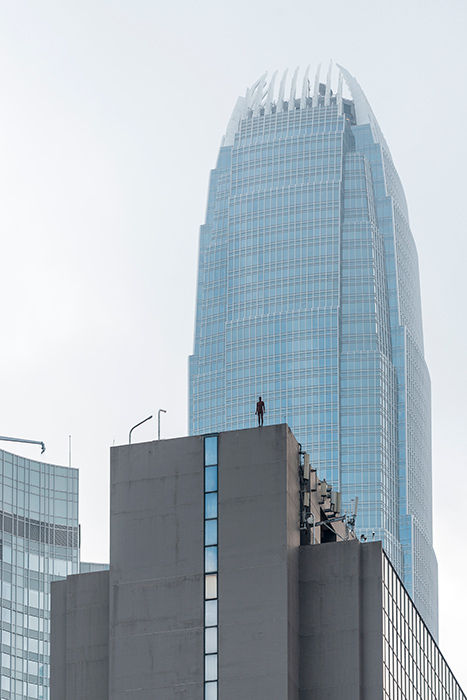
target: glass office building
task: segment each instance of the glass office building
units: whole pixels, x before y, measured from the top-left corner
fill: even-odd
[[[435,637],[437,633],[437,564],[432,545],[432,530],[430,380],[424,357],[417,255],[409,223],[404,193],[383,135],[359,84],[341,67],[333,90],[330,68],[325,82],[309,80],[308,69],[299,84],[297,70],[291,80],[262,77],[238,102],[230,119],[210,182],[206,220],[200,231],[198,282],[194,351],[189,364],[189,423],[190,435],[255,426],[255,404],[260,394],[266,405],[265,423],[287,422],[310,456],[317,473],[342,493],[344,508],[349,510],[352,499],[359,498],[358,533],[383,540],[385,551]]]
[[[78,470],[34,461],[0,450],[0,552],[1,606],[1,698],[7,700],[49,700],[49,643],[50,581],[79,572],[78,481]]]
[[[421,699],[426,700],[465,700],[466,697],[437,645],[387,558],[383,555],[382,577],[383,619],[383,700]]]

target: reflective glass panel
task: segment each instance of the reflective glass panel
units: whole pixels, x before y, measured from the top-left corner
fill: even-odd
[[[205,657],[205,681],[212,681],[217,680],[217,654],[211,654],[206,656]]]
[[[205,700],[217,700],[217,682],[208,682],[206,683],[205,684]]]
[[[206,467],[205,472],[205,492],[212,492],[217,491],[217,466],[213,466],[209,467]]]
[[[205,518],[217,518],[217,493],[213,493],[209,493],[205,495]]]
[[[213,520],[207,520],[205,523],[205,545],[212,545],[217,544],[217,520],[215,519]]]
[[[205,629],[205,653],[209,654],[212,653],[217,653],[217,627],[209,627]]]
[[[205,623],[206,627],[218,625],[217,624],[218,617],[217,612],[217,600],[206,600],[205,603]]]
[[[213,465],[217,464],[217,437],[215,436],[213,437],[209,437],[205,438],[205,465]]]
[[[212,572],[216,572],[218,567],[217,566],[218,557],[217,556],[217,546],[205,547],[205,573]]]

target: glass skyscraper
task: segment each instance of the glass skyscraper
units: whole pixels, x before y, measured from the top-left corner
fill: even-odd
[[[7,700],[49,700],[49,676],[50,581],[79,572],[78,479],[78,470],[48,464],[28,459],[0,450],[0,568],[1,590],[1,698]]]
[[[201,226],[194,353],[190,358],[189,381],[190,393],[189,434],[199,434],[255,426],[254,410],[259,394],[266,403],[265,423],[287,422],[322,477],[343,494],[343,509],[349,511],[351,500],[359,497],[357,532],[382,541],[387,555],[435,637],[437,633],[437,564],[432,545],[432,522],[430,381],[424,355],[417,255],[410,227],[404,193],[387,145],[359,83],[341,67],[336,87],[333,92],[330,68],[325,82],[308,79],[308,69],[297,88],[297,70],[287,87],[286,72],[279,82],[263,76],[238,100],[224,136],[216,167],[211,174],[205,225]]]

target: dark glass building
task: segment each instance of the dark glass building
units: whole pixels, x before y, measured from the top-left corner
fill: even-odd
[[[194,351],[190,359],[189,432],[194,435],[254,426],[254,407],[260,394],[266,403],[265,423],[287,422],[309,455],[320,476],[342,493],[344,507],[349,511],[351,500],[359,497],[358,533],[383,541],[384,550],[435,637],[437,633],[437,564],[432,545],[432,519],[430,381],[424,356],[417,255],[409,223],[404,193],[387,145],[359,83],[341,67],[333,91],[331,68],[325,82],[308,80],[308,70],[298,86],[296,71],[288,88],[285,73],[279,83],[264,76],[239,99],[230,120],[210,182],[206,220],[201,228]]]

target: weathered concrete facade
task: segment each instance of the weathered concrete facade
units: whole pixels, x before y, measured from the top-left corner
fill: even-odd
[[[204,486],[203,437],[194,437],[112,448],[111,469],[111,567],[108,576],[108,659],[100,656],[100,681],[88,695],[70,686],[81,683],[76,652],[94,641],[87,625],[95,599],[107,573],[73,577],[54,585],[53,672],[52,699],[105,698],[104,679],[108,679],[108,697],[114,700],[176,697],[197,700],[203,696],[204,676],[203,642],[204,628]],[[225,432],[219,436],[219,589],[223,592],[219,597],[219,646],[222,650],[222,693],[227,698],[259,697],[265,692],[269,700],[298,700],[298,592],[299,507],[298,444],[285,424],[257,430]],[[74,617],[73,601],[80,586],[89,592],[89,608],[81,621]],[[67,636],[74,625],[73,640]]]
[[[219,679],[219,696],[231,700],[263,697],[272,700],[298,700],[298,631],[299,617],[298,602],[299,584],[298,580],[299,520],[300,505],[298,464],[299,460],[298,444],[286,425],[267,428],[223,433],[219,436],[219,659],[222,669]]]
[[[380,542],[362,543],[353,538],[342,522],[332,522],[331,496],[306,472],[304,455],[286,424],[260,428],[111,448],[111,570],[73,576],[52,586],[52,655],[51,700],[211,700],[213,689],[217,700],[367,700],[399,698],[390,688],[403,677],[401,644],[391,646],[407,615],[420,627],[421,619],[385,556]],[[307,520],[317,523],[314,535],[317,546],[302,544],[306,539]],[[445,676],[446,664],[434,646],[430,653]],[[216,622],[207,622],[206,603],[215,605]],[[206,497],[215,497],[215,515],[207,514]],[[208,524],[215,525],[215,543],[207,542]],[[215,594],[207,594],[207,578],[215,579]],[[209,440],[216,447],[208,461],[205,447]],[[391,617],[397,608],[401,617],[391,630]],[[459,688],[457,694],[442,697],[465,699]],[[302,517],[307,499],[309,519]],[[216,482],[207,486],[208,471]],[[215,555],[215,567],[205,556]],[[422,675],[413,681],[420,687]],[[403,678],[408,688],[412,677]]]
[[[203,590],[204,580],[203,557],[203,439],[197,437],[114,448],[111,453],[110,578],[110,676],[109,687],[111,700],[157,698],[163,700],[175,697],[186,698],[202,697],[203,683],[203,656],[198,652],[203,645]]]
[[[307,612],[300,617],[300,700],[373,700],[380,698],[383,684],[382,643],[382,551],[381,542],[362,543],[355,541],[338,542],[300,548],[300,610]]]
[[[79,700],[100,700],[109,698],[108,685],[109,651],[109,571],[69,576],[66,580],[54,582],[52,586],[51,627],[51,687],[51,697],[55,698]]]

